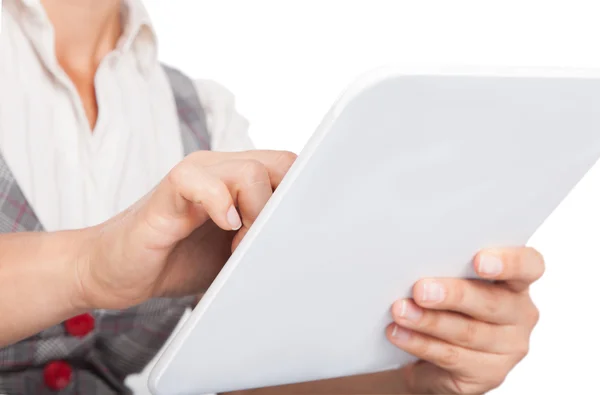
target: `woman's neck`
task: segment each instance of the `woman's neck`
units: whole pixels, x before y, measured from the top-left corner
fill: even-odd
[[[120,18],[121,0],[41,0],[47,14],[54,27],[55,35],[55,48],[58,61],[65,69],[87,74],[94,73],[99,63],[108,53],[114,49],[121,34],[121,23]]]
[[[98,116],[98,107],[95,92],[94,80],[97,68],[104,57],[116,47],[122,30],[120,18],[121,0],[41,0],[47,14],[54,28],[56,57],[59,64],[72,81],[79,94],[91,130],[93,130]]]

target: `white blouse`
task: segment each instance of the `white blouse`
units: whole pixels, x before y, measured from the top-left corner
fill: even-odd
[[[45,230],[52,231],[92,226],[108,219],[129,206],[154,187],[183,156],[183,151],[176,108],[168,80],[158,61],[156,40],[147,13],[140,0],[124,0],[124,33],[117,46],[101,63],[94,78],[99,112],[95,129],[91,131],[76,88],[58,64],[54,50],[54,31],[39,0],[4,0],[0,40],[0,151]],[[214,81],[200,80],[195,82],[201,103],[205,109],[213,150],[234,151],[252,148],[246,120],[235,111],[233,95]]]

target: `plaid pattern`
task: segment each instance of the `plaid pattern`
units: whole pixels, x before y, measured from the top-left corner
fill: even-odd
[[[96,311],[92,313],[95,319],[95,329],[84,338],[77,338],[69,335],[62,324],[50,328],[32,337],[0,350],[0,394],[15,395],[75,394],[82,395],[99,395],[128,394],[132,392],[122,383],[128,375],[140,372],[162,347],[185,311],[193,302],[193,298],[172,299],[158,298],[124,311]],[[209,139],[204,112],[192,81],[177,70],[163,66],[172,88],[178,113],[182,139],[186,155],[194,151],[210,149]],[[40,223],[22,193],[4,159],[0,154],[0,233],[44,231]],[[47,362],[65,359],[73,368],[73,378],[68,387],[60,391],[49,390],[44,383],[43,370]]]

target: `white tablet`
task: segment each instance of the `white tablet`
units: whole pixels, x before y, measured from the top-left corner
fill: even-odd
[[[414,359],[388,343],[384,331],[391,321],[390,306],[396,299],[410,296],[412,285],[422,277],[468,277],[473,275],[471,259],[482,247],[523,245],[600,157],[600,78],[591,71],[537,70],[481,70],[411,71],[387,69],[373,72],[356,82],[335,104],[230,260],[162,355],[150,376],[150,387],[156,395],[193,395],[300,382],[373,372],[399,367]]]

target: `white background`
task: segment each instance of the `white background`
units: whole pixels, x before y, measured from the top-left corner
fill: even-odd
[[[251,121],[251,134],[258,147],[299,151],[339,93],[360,73],[385,64],[559,66],[600,68],[600,3],[593,1],[499,1],[305,0],[301,1],[283,0],[146,0],[147,7],[155,23],[160,42],[160,55],[163,60],[182,69],[193,77],[215,79],[237,94],[238,109]],[[600,340],[600,327],[596,316],[599,302],[600,222],[600,168],[598,164],[532,239],[530,244],[546,255],[547,273],[532,291],[543,315],[534,333],[530,355],[512,372],[503,387],[493,394],[593,393],[598,388]]]

